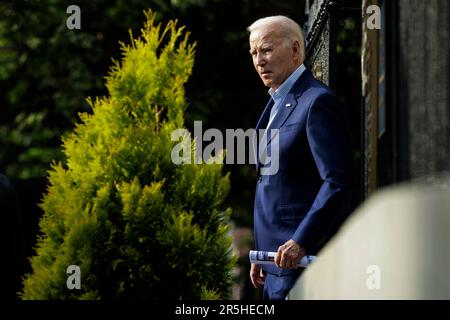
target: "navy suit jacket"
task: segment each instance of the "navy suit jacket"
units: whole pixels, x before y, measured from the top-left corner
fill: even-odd
[[[254,208],[254,236],[257,250],[270,251],[277,251],[279,246],[292,239],[305,248],[308,254],[316,254],[322,245],[333,235],[350,212],[351,206],[350,190],[352,166],[352,158],[349,138],[347,134],[344,108],[339,103],[333,91],[313,77],[312,73],[307,69],[302,74],[285,99],[267,131],[271,129],[278,129],[278,139],[268,136],[257,142],[257,178]],[[262,175],[262,169],[274,164],[261,164],[260,153],[266,147],[268,156],[274,155],[274,147],[278,147],[279,160],[279,169],[276,174]],[[256,131],[266,128],[273,103],[271,98],[257,124]],[[267,272],[280,275],[295,273],[291,270],[278,268],[274,265],[263,265],[263,269]],[[278,146],[274,144],[278,140]]]

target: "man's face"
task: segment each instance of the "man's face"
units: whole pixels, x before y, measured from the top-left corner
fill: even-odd
[[[254,66],[265,86],[269,87],[275,90],[283,83],[296,68],[296,58],[298,51],[297,44],[287,47],[283,43],[284,40],[279,31],[275,28],[271,28],[267,26],[254,31],[250,35],[250,53],[251,53]]]

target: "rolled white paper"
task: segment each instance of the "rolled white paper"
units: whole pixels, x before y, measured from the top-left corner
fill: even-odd
[[[276,252],[259,251],[251,250],[249,254],[250,263],[261,264],[274,264],[275,256],[276,256]],[[305,268],[311,264],[316,258],[316,256],[307,255],[307,256],[302,257],[297,266]]]

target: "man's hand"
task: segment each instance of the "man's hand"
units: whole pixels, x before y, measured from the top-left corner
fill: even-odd
[[[275,260],[276,265],[281,268],[294,269],[298,268],[298,263],[303,256],[305,256],[306,252],[304,248],[291,239],[284,244],[278,248],[277,254]]]
[[[252,263],[251,266],[250,275],[251,281],[254,287],[256,288],[260,287],[264,285],[265,277],[265,276],[262,269],[259,265]]]

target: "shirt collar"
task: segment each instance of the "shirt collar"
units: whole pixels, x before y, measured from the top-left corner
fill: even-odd
[[[277,100],[287,95],[295,83],[306,69],[306,67],[302,63],[282,84],[282,85],[275,90],[269,89],[268,92],[271,95],[272,99]]]

